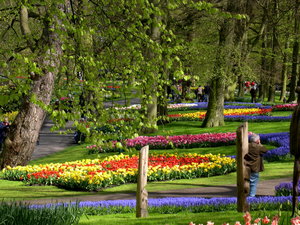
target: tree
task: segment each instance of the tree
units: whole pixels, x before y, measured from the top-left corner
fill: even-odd
[[[214,75],[211,80],[210,85],[210,93],[207,113],[201,127],[211,127],[220,126],[224,125],[224,104],[225,82],[225,77],[232,71],[231,56],[232,56],[231,51],[233,50],[234,26],[235,21],[231,18],[226,18],[221,20],[219,31],[219,40],[216,58],[214,66]],[[235,7],[236,1],[228,1],[226,7],[226,11],[232,13],[237,13]]]
[[[295,0],[294,13],[294,30],[293,34],[294,38],[293,43],[292,64],[291,82],[290,87],[290,94],[288,99],[288,103],[289,102],[295,101],[296,97],[295,92],[296,88],[296,84],[298,73],[299,44],[299,35],[300,29],[299,31],[300,21],[300,4],[299,0]],[[299,86],[300,82],[298,85]]]
[[[36,14],[30,10],[30,6],[21,3],[14,5],[14,11],[19,17],[19,21],[20,28],[16,32],[21,36],[20,45],[27,46],[22,49],[32,55],[25,56],[18,53],[16,48],[14,53],[15,57],[22,57],[23,62],[26,64],[29,82],[31,84],[27,93],[23,93],[23,99],[21,107],[17,116],[11,127],[4,144],[4,149],[1,154],[0,163],[1,169],[7,165],[13,166],[20,165],[25,165],[30,159],[35,145],[38,138],[38,133],[41,127],[45,117],[45,111],[31,100],[34,99],[46,105],[50,103],[51,97],[53,90],[55,77],[61,64],[62,48],[62,41],[57,31],[61,28],[62,20],[59,16],[63,11],[63,5],[56,1],[43,5],[40,14]],[[31,13],[43,21],[44,26],[37,40],[31,29],[30,17]],[[13,63],[14,59],[10,59],[6,64]],[[29,62],[29,57],[34,60]]]

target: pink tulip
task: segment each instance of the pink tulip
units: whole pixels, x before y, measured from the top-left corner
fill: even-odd
[[[268,224],[270,221],[270,220],[266,215],[262,220],[263,225],[264,224]]]
[[[250,213],[248,212],[246,212],[243,217],[245,222],[247,223],[245,224],[249,223],[250,224],[252,218],[251,217]]]

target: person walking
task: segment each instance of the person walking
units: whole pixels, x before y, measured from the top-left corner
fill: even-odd
[[[251,197],[255,197],[257,188],[257,186],[259,179],[259,173],[263,171],[264,170],[263,159],[262,155],[267,152],[267,148],[263,146],[260,141],[260,136],[256,134],[252,134],[250,137],[249,142],[249,148],[248,153],[244,156],[245,162],[245,166],[249,167],[251,172],[250,175],[250,189],[249,196]]]
[[[251,97],[251,101],[252,103],[256,103],[257,88],[257,85],[256,84],[252,86],[250,91]]]
[[[4,142],[7,135],[10,124],[9,123],[8,118],[4,118],[3,122],[0,122],[0,153],[3,150]]]
[[[197,98],[198,102],[201,102],[203,98],[203,88],[200,84],[197,89]]]

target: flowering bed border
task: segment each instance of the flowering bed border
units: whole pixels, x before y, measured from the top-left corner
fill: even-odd
[[[177,198],[148,198],[149,212],[154,213],[159,213],[164,214],[175,213],[184,211],[196,213],[203,212],[218,212],[223,211],[236,210],[236,205],[237,201],[236,197],[209,198],[193,197],[181,197]],[[121,213],[135,213],[136,201],[137,200],[132,199],[128,200],[117,200],[95,201],[84,201],[78,203],[79,207],[83,208],[85,212],[90,215],[101,215]],[[279,208],[282,210],[291,210],[292,204],[292,196],[265,196],[263,197],[248,197],[247,201],[250,203],[251,211],[266,210],[278,210]],[[54,205],[70,205],[77,204],[73,202],[71,203],[61,203],[41,205],[31,205],[31,208],[37,208],[50,207]]]
[[[293,182],[284,182],[282,183],[281,183],[276,186],[275,187],[275,195],[278,196],[292,196],[293,190]],[[298,193],[300,193],[300,183],[298,183],[297,190],[298,188]]]

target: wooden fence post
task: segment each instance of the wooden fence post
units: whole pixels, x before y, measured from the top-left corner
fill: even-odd
[[[249,185],[250,171],[244,164],[244,157],[248,152],[248,123],[246,122],[239,126],[236,133],[237,133],[237,153],[236,157],[237,167],[237,210],[238,212],[242,212],[249,211],[249,206],[247,202],[247,197],[249,193]]]
[[[148,215],[148,193],[145,187],[146,187],[147,183],[148,160],[149,150],[149,146],[144,146],[140,151],[139,156],[139,160],[138,177],[137,184],[136,203],[136,217],[147,217]]]

